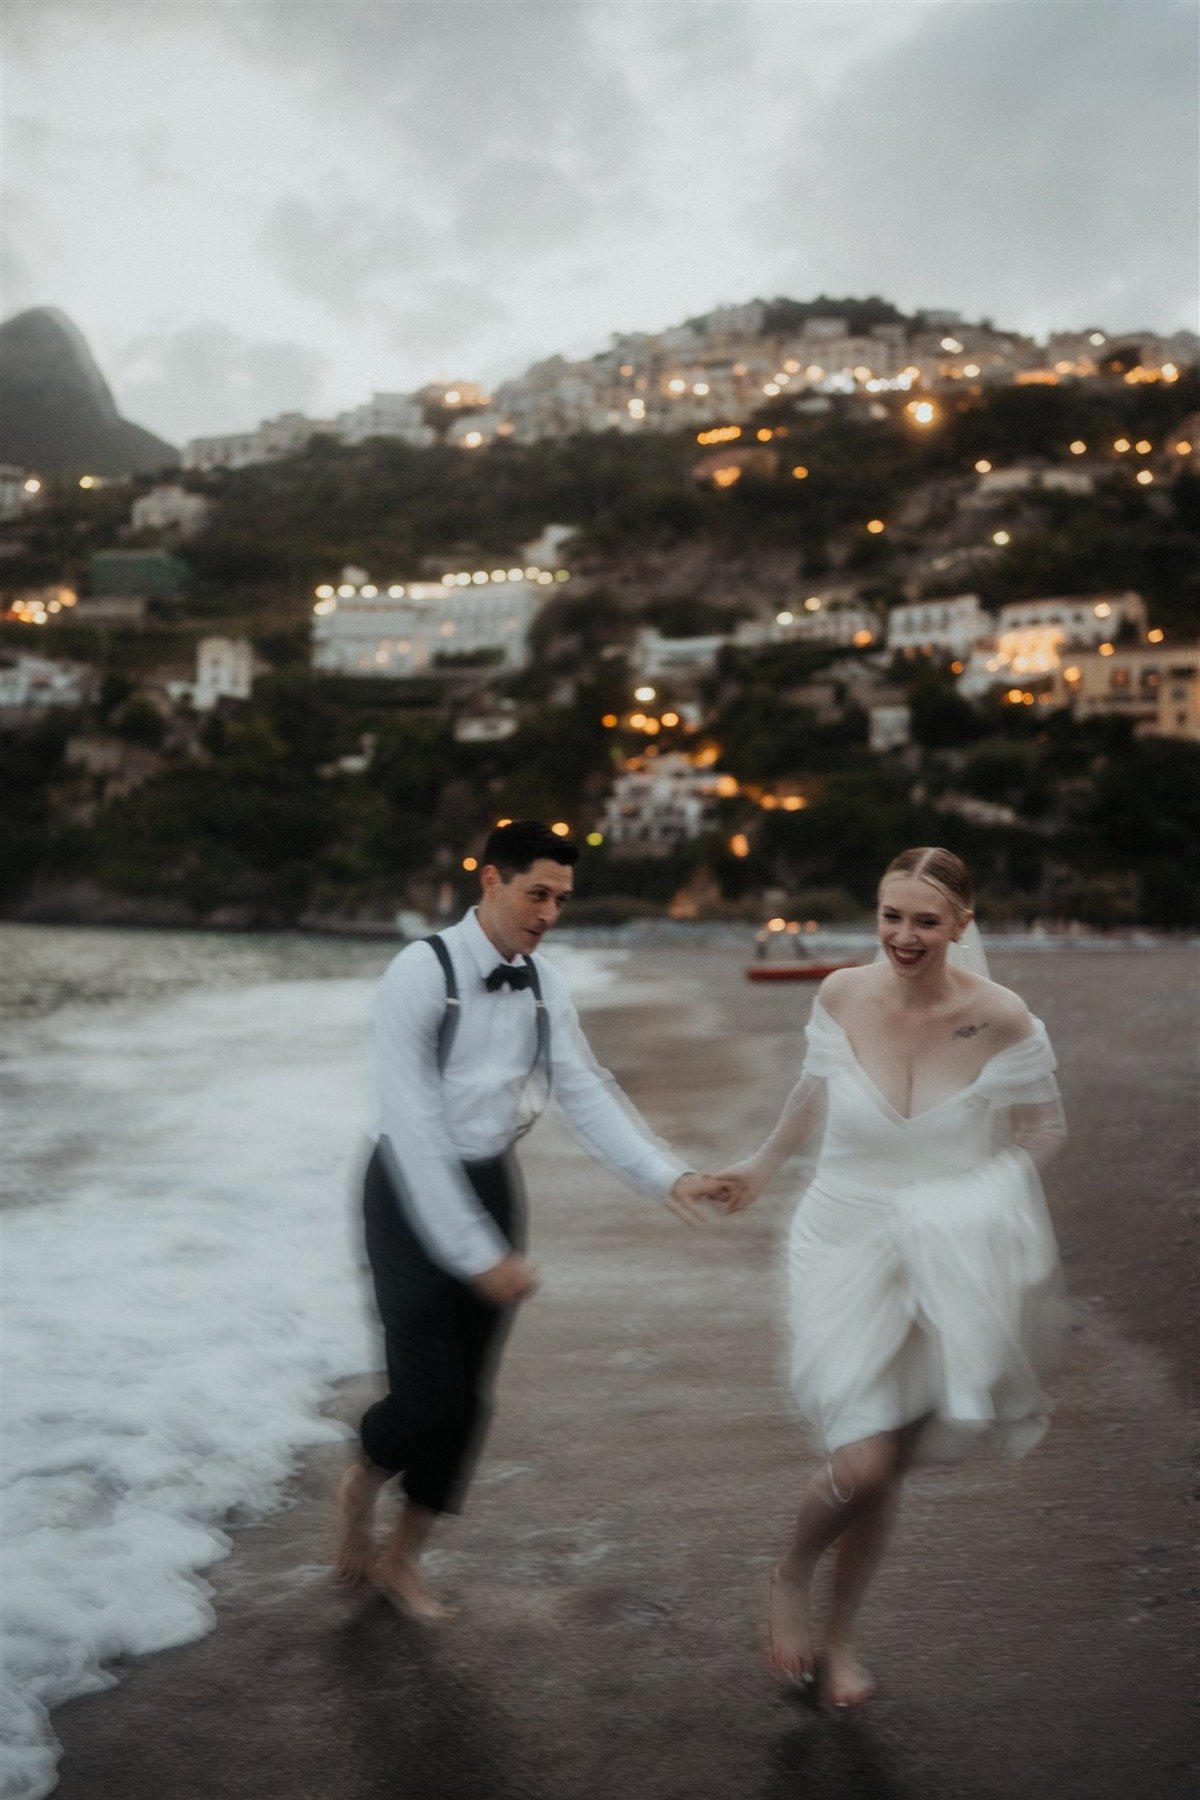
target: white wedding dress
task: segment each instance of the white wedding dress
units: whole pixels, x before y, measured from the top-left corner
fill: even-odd
[[[1049,1407],[1043,1384],[1060,1330],[1059,1261],[1036,1164],[1065,1136],[1050,1042],[1039,1020],[1032,1035],[993,1056],[970,1083],[930,1109],[907,1119],[890,1104],[861,1067],[845,1032],[817,999],[807,1029],[808,1051],[793,1103],[810,1108],[818,1084],[824,1088],[826,1123],[817,1168],[792,1222],[788,1242],[793,1387],[799,1408],[828,1454],[850,1442],[922,1419],[916,1454],[921,1461],[953,1458],[990,1426],[1010,1453],[1022,1454],[1043,1434]]]

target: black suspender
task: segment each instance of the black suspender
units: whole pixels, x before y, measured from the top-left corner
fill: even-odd
[[[449,951],[440,935],[434,934],[425,940],[433,950],[442,968],[446,987],[446,1005],[438,1030],[436,1056],[439,1075],[444,1073],[454,1042],[461,1012],[461,1005],[456,977]],[[536,1008],[536,1047],[530,1075],[541,1065],[549,1089],[551,1078],[551,1035],[549,1014],[543,999],[537,967],[531,957],[525,955],[523,959],[528,971]]]
[[[436,1053],[437,1067],[440,1075],[444,1072],[457,1031],[461,1008],[456,978],[452,962],[446,946],[440,935],[434,934],[425,940],[434,951],[444,974],[446,990],[446,1004],[438,1030]]]

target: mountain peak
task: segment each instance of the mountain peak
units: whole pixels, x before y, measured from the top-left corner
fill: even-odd
[[[27,309],[0,325],[0,388],[4,397],[0,418],[0,460],[48,474],[84,472],[110,476],[151,471],[179,463],[174,447],[121,417],[111,391],[78,327],[58,308],[45,306]]]

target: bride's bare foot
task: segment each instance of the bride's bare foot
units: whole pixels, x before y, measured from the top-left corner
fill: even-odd
[[[811,1574],[801,1575],[791,1571],[782,1563],[773,1571],[770,1588],[769,1635],[768,1664],[776,1674],[807,1689],[813,1683],[815,1662],[809,1617]]]
[[[375,1559],[370,1570],[370,1580],[379,1591],[402,1614],[423,1624],[431,1625],[441,1623],[453,1616],[453,1609],[437,1600],[414,1560],[386,1552]]]
[[[367,1579],[377,1552],[371,1529],[380,1481],[363,1463],[355,1463],[343,1476],[338,1489],[337,1510],[338,1514],[334,1572],[336,1580],[346,1586],[358,1586]]]
[[[865,1705],[876,1695],[876,1685],[870,1673],[859,1659],[852,1646],[831,1643],[826,1646],[822,1661],[821,1699],[827,1704],[844,1711]]]

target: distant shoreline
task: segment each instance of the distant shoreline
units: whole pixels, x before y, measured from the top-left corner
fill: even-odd
[[[290,924],[166,917],[155,913],[111,915],[48,909],[30,913],[0,913],[0,928],[83,929],[255,937],[278,936],[403,944],[418,940],[423,934],[409,935],[388,920],[301,920]],[[751,955],[758,922],[735,920],[680,920],[648,915],[618,922],[582,920],[557,928],[555,940],[602,947],[727,943]],[[985,919],[981,927],[986,945],[993,950],[1100,952],[1126,950],[1174,950],[1200,946],[1200,937],[1194,931],[1132,926],[1107,931],[1068,924],[1053,928],[988,929]],[[822,949],[863,950],[875,944],[874,924],[866,918],[854,923],[821,924],[815,939]],[[451,924],[454,916],[428,922],[429,933]],[[792,960],[779,954],[771,962]]]

